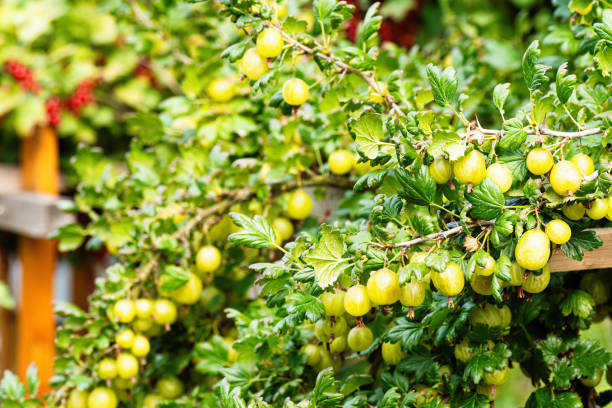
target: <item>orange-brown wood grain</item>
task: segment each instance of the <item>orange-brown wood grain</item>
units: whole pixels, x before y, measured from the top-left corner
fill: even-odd
[[[37,365],[41,381],[40,393],[45,393],[48,389],[48,382],[53,373],[53,362],[55,351],[54,341],[55,327],[52,303],[53,293],[53,279],[57,254],[56,242],[45,239],[38,239],[21,236],[19,244],[19,255],[22,266],[22,293],[17,318],[17,339],[17,371],[23,379],[28,366],[32,361]],[[58,141],[55,133],[50,127],[39,127],[30,137],[22,139],[20,163],[23,189],[52,194],[58,194],[59,184],[59,160]]]
[[[555,249],[549,263],[551,272],[558,272],[575,271],[599,269],[612,267],[612,228],[593,229],[603,241],[603,245],[599,248],[593,251],[584,251],[584,255],[583,260],[579,262],[565,256],[559,248]]]
[[[15,370],[15,355],[14,351],[15,343],[15,314],[14,310],[8,310],[0,307],[0,372],[4,372],[4,370]],[[0,282],[9,283],[8,267],[9,269],[8,255],[1,247],[0,249]]]

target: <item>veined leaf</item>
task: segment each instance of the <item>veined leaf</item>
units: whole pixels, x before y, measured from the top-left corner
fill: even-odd
[[[440,71],[440,69],[433,64],[429,64],[426,69],[427,75],[435,101],[441,106],[446,106],[450,105],[457,91],[458,85],[458,81],[455,76],[455,70],[451,67],[447,67],[444,71]]]
[[[576,85],[576,75],[567,75],[567,67],[568,63],[564,62],[559,68],[557,72],[556,79],[556,90],[557,96],[559,100],[562,104],[566,104],[573,93]]]
[[[509,87],[510,89],[510,83],[505,83],[503,84],[499,84],[495,86],[493,93],[493,100],[495,105],[498,109],[503,118],[505,112],[504,107],[505,104],[510,92]]]
[[[359,118],[349,121],[349,129],[359,147],[366,157],[370,159],[375,159],[378,154],[380,146],[387,145],[382,141],[384,137],[382,119],[380,115],[372,113],[366,113]]]
[[[258,215],[251,219],[243,214],[237,213],[230,213],[230,216],[235,224],[244,229],[229,236],[229,240],[234,244],[247,246],[253,248],[268,248],[276,242],[276,233],[270,224],[262,216]]]
[[[313,267],[318,285],[323,288],[333,284],[344,270],[350,266],[348,260],[342,257],[345,247],[342,235],[339,231],[335,231],[327,225],[321,226],[321,236],[318,243],[306,253],[303,257],[308,264]]]
[[[493,181],[486,177],[483,182],[476,186],[471,193],[467,194],[467,198],[473,205],[471,212],[472,217],[477,219],[490,220],[498,217],[502,214],[502,210],[504,206],[504,197],[499,187]]]
[[[548,68],[546,65],[538,63],[538,60],[540,55],[539,42],[534,40],[523,55],[522,64],[523,75],[526,83],[530,91],[534,92],[548,80],[547,76],[545,74]]]
[[[427,205],[435,201],[436,184],[427,167],[421,166],[415,175],[402,168],[395,169],[396,176],[403,188],[400,192],[400,195],[409,202],[420,205]]]

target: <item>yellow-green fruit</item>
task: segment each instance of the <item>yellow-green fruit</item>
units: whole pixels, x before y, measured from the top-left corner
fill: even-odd
[[[394,343],[384,342],[382,345],[382,356],[384,361],[388,364],[392,365],[396,365],[404,359],[407,355],[402,351],[400,342]]]
[[[612,221],[612,196],[608,197],[608,212],[606,216],[606,218],[610,221]]]
[[[143,408],[157,408],[158,404],[164,399],[162,397],[156,394],[147,394],[144,399],[143,402]]]
[[[553,167],[554,161],[553,157],[550,151],[546,149],[542,148],[536,148],[531,150],[527,156],[526,161],[526,165],[528,169],[532,174],[537,175],[542,175],[548,172]]]
[[[563,214],[569,219],[574,221],[578,221],[584,217],[586,211],[584,206],[578,202],[573,203],[565,205],[562,210]]]
[[[550,269],[548,265],[547,265],[542,268],[542,273],[539,275],[534,274],[536,273],[531,272],[526,280],[522,283],[523,290],[529,293],[539,293],[545,290],[548,285],[550,281]]]
[[[511,286],[521,286],[523,282],[524,274],[524,269],[515,261],[512,262],[511,271],[511,280],[507,283]]]
[[[234,342],[235,341],[230,338],[224,338],[224,341],[226,345],[228,352],[228,356],[227,358],[228,362],[232,363],[236,361],[239,355],[238,351],[236,351],[233,347]]]
[[[347,341],[346,336],[336,336],[332,341],[329,346],[329,350],[331,354],[339,353],[343,352],[346,349],[347,345]]]
[[[505,164],[499,163],[493,163],[487,170],[487,176],[501,189],[502,193],[504,193],[509,190],[512,184],[513,180],[512,172],[510,170]]]
[[[362,316],[368,313],[372,306],[365,285],[358,284],[349,288],[346,293],[344,297],[344,307],[347,313],[352,316]]]
[[[589,208],[587,208],[586,213],[588,217],[594,220],[598,220],[604,218],[608,213],[608,199],[600,198],[590,202]]]
[[[347,338],[347,342],[350,349],[356,352],[360,352],[366,350],[372,343],[374,338],[371,330],[366,326],[357,327],[353,327],[349,332]]]
[[[104,380],[111,379],[115,378],[117,374],[117,369],[115,360],[111,358],[105,358],[100,361],[97,366],[97,372],[99,377]]]
[[[471,183],[474,185],[479,184],[487,175],[486,165],[484,157],[478,150],[473,150],[465,156],[454,163],[453,172],[458,181],[464,184]]]
[[[213,246],[203,246],[198,252],[196,256],[196,265],[199,271],[206,273],[213,272],[220,266],[221,262],[221,254],[217,248]]]
[[[483,378],[486,383],[492,385],[500,385],[505,383],[507,379],[508,375],[508,365],[502,369],[495,370],[491,373],[485,372]]]
[[[571,234],[571,229],[567,223],[562,220],[551,220],[546,226],[545,231],[550,241],[556,244],[561,245],[569,241]]]
[[[115,303],[113,309],[114,315],[117,320],[122,323],[130,323],[134,318],[136,314],[136,310],[135,305],[133,301],[128,299],[121,299]]]
[[[150,349],[150,344],[148,338],[142,335],[136,335],[131,350],[134,356],[139,357],[144,357],[149,353]]]
[[[260,55],[255,48],[251,48],[245,52],[242,58],[241,63],[241,70],[245,76],[251,80],[257,80],[266,72],[268,68],[266,59]]]
[[[302,220],[308,217],[312,210],[312,201],[309,195],[304,191],[299,189],[290,194],[287,204],[287,215],[292,219],[298,220]]]
[[[584,275],[583,276],[580,282],[580,288],[585,291],[591,295],[596,305],[601,305],[606,303],[610,298],[610,288],[609,283],[604,281],[600,275],[596,273],[591,272]]]
[[[327,316],[342,316],[345,311],[344,306],[345,292],[341,290],[336,288],[333,292],[324,292],[320,297],[325,309]]]
[[[164,299],[159,299],[154,302],[154,306],[153,317],[155,322],[161,325],[173,323],[177,317],[177,311],[176,307],[174,303],[168,300]]]
[[[86,408],[87,406],[88,393],[84,390],[73,389],[70,393],[66,404],[66,408]]]
[[[309,96],[309,89],[307,84],[301,79],[297,78],[293,78],[286,81],[283,86],[282,91],[283,98],[286,103],[293,106],[297,106],[301,105],[307,101]]]
[[[523,268],[529,270],[538,270],[544,267],[547,263],[550,256],[550,241],[546,233],[537,228],[526,232],[519,238],[515,251],[515,258],[518,264]]]
[[[606,374],[606,379],[608,383],[608,385],[612,387],[612,365],[611,365],[607,367]]]
[[[554,165],[550,174],[550,182],[553,189],[556,193],[562,196],[566,196],[571,195],[580,188],[582,181],[582,176],[579,169],[574,164],[567,160],[563,160]]]
[[[398,277],[396,273],[386,268],[382,268],[372,273],[367,282],[367,290],[368,296],[371,302],[377,305],[389,305],[395,303],[399,298],[400,290]]]
[[[182,395],[184,387],[182,382],[176,377],[166,377],[161,379],[157,382],[156,387],[157,393],[161,396],[166,399],[173,399],[177,398]]]
[[[595,169],[593,161],[590,157],[583,153],[578,153],[572,157],[570,161],[579,169],[583,176],[587,176],[593,173]]]
[[[215,101],[220,102],[226,102],[232,99],[235,93],[234,88],[233,79],[225,77],[227,78],[218,78],[212,81],[208,86],[208,93],[211,98]]]
[[[88,399],[87,408],[115,408],[118,404],[118,400],[116,395],[114,391],[106,387],[97,387],[89,394]]]
[[[453,262],[449,262],[442,273],[432,271],[432,280],[434,285],[439,292],[445,296],[451,297],[460,293],[465,285],[465,281],[463,273],[459,266]]]
[[[420,281],[416,279],[412,278],[410,282],[407,283],[400,287],[399,299],[401,303],[405,306],[411,307],[415,307],[420,305],[424,302],[426,294],[426,289],[424,284]]]
[[[385,98],[388,93],[388,88],[385,82],[376,82],[378,90],[378,91],[372,88],[372,86],[369,90],[369,98],[371,102],[378,103],[378,104],[383,103]]]
[[[349,151],[344,149],[340,149],[333,152],[329,157],[328,162],[331,173],[338,175],[343,175],[348,173],[352,170],[354,163],[354,158],[353,154]]]
[[[152,327],[154,323],[152,318],[136,318],[132,324],[132,327],[135,331],[140,332],[144,332],[148,331]]]
[[[484,296],[488,296],[492,295],[492,276],[486,276],[475,274],[473,274],[470,280],[470,285],[473,290],[478,294]]]
[[[150,299],[146,299],[142,298],[144,299],[137,299],[135,302],[136,312],[136,316],[139,318],[150,318],[153,310],[153,303]]]
[[[493,385],[484,383],[485,382],[480,382],[482,383],[477,384],[476,389],[477,394],[483,395],[488,397],[491,400],[495,398],[496,393],[494,390]]]
[[[468,362],[472,357],[473,359],[474,354],[469,345],[468,338],[466,337],[459,343],[454,346],[454,354],[456,359],[462,362]]]
[[[603,371],[599,368],[595,368],[595,373],[594,377],[590,378],[584,377],[580,379],[581,383],[587,387],[596,387],[601,381],[603,375]]]
[[[286,241],[292,237],[294,230],[293,225],[289,219],[282,217],[278,217],[273,220],[272,226],[278,238],[282,241]]]
[[[117,370],[117,374],[122,378],[130,378],[136,376],[138,373],[138,367],[139,369],[138,360],[132,354],[128,353],[120,353],[117,357],[116,362]]]
[[[484,276],[488,276],[492,275],[494,271],[496,266],[496,262],[495,260],[490,254],[486,253],[485,256],[486,257],[484,266],[480,266],[479,264],[476,265],[475,272],[476,274]]]
[[[177,302],[181,304],[187,304],[189,305],[194,304],[200,300],[201,295],[203,286],[202,282],[199,277],[190,272],[188,282],[171,292],[171,297]]]
[[[313,366],[317,365],[321,360],[321,350],[320,346],[312,344],[307,344],[302,347],[302,353],[306,355],[306,364]]]
[[[117,333],[115,340],[118,345],[123,348],[131,348],[132,345],[134,340],[135,335],[133,331],[129,329],[126,328]]]
[[[283,41],[281,33],[275,29],[269,28],[264,30],[258,35],[256,44],[257,52],[262,56],[268,58],[274,58],[278,56],[282,51],[283,47]]]
[[[433,177],[437,184],[443,184],[447,183],[453,177],[452,168],[450,161],[445,159],[441,157],[437,157],[429,166],[429,171],[432,177]]]

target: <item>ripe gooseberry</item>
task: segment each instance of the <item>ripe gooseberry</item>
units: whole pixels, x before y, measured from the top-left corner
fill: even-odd
[[[473,273],[470,281],[470,285],[472,289],[476,293],[483,296],[488,296],[492,295],[492,276],[485,276]]]
[[[594,220],[598,220],[604,218],[608,213],[608,199],[602,198],[594,200],[589,203],[589,208],[586,209],[586,213],[588,217]]]
[[[150,299],[146,299],[142,298],[144,299],[138,299],[135,301],[136,315],[139,318],[150,318],[153,310],[153,303]]]
[[[134,318],[136,314],[135,304],[132,300],[126,299],[121,299],[115,303],[113,309],[114,315],[117,320],[122,323],[127,323],[131,322]]]
[[[324,292],[320,297],[325,309],[327,316],[341,316],[345,313],[344,304],[345,292],[341,290],[336,288],[333,292]]]
[[[459,343],[454,346],[454,354],[456,359],[464,363],[470,360],[474,355],[474,354],[469,345],[468,337],[466,337]]]
[[[603,375],[603,371],[599,368],[595,368],[595,373],[593,377],[591,378],[586,377],[582,377],[580,380],[583,385],[587,387],[591,387],[592,388],[598,386],[601,381]]]
[[[116,408],[118,404],[118,400],[116,394],[112,389],[105,387],[96,387],[89,395],[87,401],[87,408]]]
[[[349,151],[344,149],[340,149],[333,152],[329,157],[328,162],[331,173],[338,175],[343,175],[348,173],[352,170],[354,163],[354,158],[353,154]]]
[[[475,273],[484,276],[488,276],[492,275],[494,271],[496,266],[496,262],[494,258],[488,253],[484,252],[484,265],[477,264],[475,269]]]
[[[515,249],[515,258],[518,264],[523,268],[529,270],[538,270],[542,268],[547,264],[550,254],[550,241],[548,237],[544,232],[537,228],[525,232],[519,239]]]
[[[358,284],[349,288],[346,293],[344,297],[344,307],[347,313],[352,316],[362,316],[368,313],[372,306],[370,300],[368,296],[366,286]]]
[[[172,323],[176,320],[177,316],[177,311],[176,307],[173,302],[166,299],[159,299],[154,302],[154,306],[153,317],[156,323],[163,325]]]
[[[283,41],[281,33],[277,30],[272,28],[268,28],[263,30],[257,37],[256,46],[258,54],[263,57],[270,58],[274,58],[278,56],[282,51],[283,47]]]
[[[202,291],[203,287],[202,282],[199,277],[190,272],[188,281],[183,285],[176,289],[171,293],[172,298],[177,302],[181,304],[187,304],[189,305],[194,304],[199,301]]]
[[[324,330],[328,338],[333,335],[334,337],[346,335],[348,331],[348,325],[346,321],[343,317],[335,317],[332,322],[329,318],[325,320]]]
[[[312,210],[312,201],[309,195],[304,191],[299,189],[290,194],[287,204],[287,214],[291,219],[302,220],[308,217]]]
[[[510,170],[505,164],[501,163],[493,163],[487,170],[487,176],[501,189],[502,193],[507,192],[510,188],[512,184],[513,180],[512,172]]]
[[[147,394],[144,399],[143,402],[143,408],[156,408],[161,401],[163,401],[162,397],[156,394]]]
[[[307,101],[309,96],[309,89],[307,84],[301,79],[297,78],[293,78],[286,81],[283,86],[282,91],[283,98],[286,103],[293,106],[297,106],[301,105]]]
[[[347,338],[348,345],[350,349],[356,352],[360,352],[366,350],[372,343],[374,338],[371,330],[366,326],[358,326],[352,328],[349,332]]]
[[[571,195],[580,188],[582,181],[582,176],[579,169],[571,162],[566,160],[564,160],[555,164],[552,169],[550,175],[550,182],[553,189],[558,195],[563,196]]]
[[[150,343],[147,337],[143,335],[136,335],[134,339],[133,346],[132,344],[131,350],[134,356],[140,357],[144,357],[149,353],[150,349]]]
[[[528,154],[526,160],[526,165],[528,169],[532,174],[537,175],[542,175],[547,173],[553,167],[554,161],[552,154],[550,151],[544,148],[533,148]]]
[[[418,280],[413,277],[410,282],[405,284],[400,287],[399,299],[403,306],[411,307],[408,315],[410,318],[414,317],[414,313],[413,308],[420,305],[424,302],[426,294],[426,288],[422,281]]]
[[[307,344],[302,347],[302,353],[306,355],[306,364],[313,366],[317,365],[321,360],[321,350],[320,346],[312,344]]]
[[[115,338],[116,343],[121,347],[124,348],[131,348],[132,345],[135,337],[134,332],[130,329],[126,328],[118,332]]]
[[[138,367],[139,369],[138,360],[132,354],[123,352],[118,355],[116,361],[117,373],[119,377],[126,379],[134,377],[138,374]]]
[[[542,268],[542,272],[539,276],[533,272],[530,272],[528,278],[523,282],[522,287],[524,291],[530,293],[534,294],[539,293],[545,290],[548,285],[550,281],[550,269],[548,265],[546,265]]]
[[[501,385],[505,383],[507,379],[508,375],[508,366],[501,369],[495,370],[491,373],[485,372],[483,378],[486,383],[492,385]]]
[[[334,354],[343,352],[346,349],[347,345],[347,340],[346,336],[336,336],[332,341],[329,346],[329,351]]]
[[[204,273],[208,273],[213,272],[218,269],[221,263],[221,255],[219,251],[216,247],[208,245],[210,246],[203,246],[198,252],[196,256],[196,265],[199,271]]]
[[[104,358],[98,363],[97,368],[97,373],[100,378],[104,380],[112,379],[116,377],[117,373],[117,369],[115,360],[111,358]]]
[[[586,211],[584,206],[578,202],[573,203],[565,205],[562,210],[563,214],[569,219],[575,221],[582,219]]]
[[[70,393],[67,400],[66,408],[87,408],[88,398],[88,394],[86,390],[73,389]]]
[[[599,274],[591,272],[584,275],[581,279],[580,284],[580,288],[590,294],[594,301],[596,305],[601,305],[607,303],[610,297],[610,289],[608,285],[602,278]]]
[[[366,285],[368,296],[371,302],[376,305],[389,305],[395,303],[399,298],[400,290],[398,277],[396,273],[386,268],[382,268],[372,273],[369,278]]]
[[[179,378],[172,376],[161,378],[157,383],[156,386],[157,393],[165,399],[175,399],[182,395],[184,389],[183,384]]]
[[[400,342],[394,343],[384,342],[382,345],[382,356],[384,361],[388,364],[392,365],[396,365],[408,355],[402,351]]]
[[[232,99],[235,93],[234,88],[233,80],[228,77],[223,78],[218,78],[214,80],[209,84],[207,89],[209,95],[214,101],[221,102],[226,102]]]
[[[447,183],[451,179],[453,175],[451,163],[447,160],[442,157],[437,157],[429,166],[429,171],[431,175],[437,184],[443,184]]]
[[[595,171],[593,160],[587,155],[583,153],[578,153],[572,157],[570,161],[579,169],[583,176],[587,176],[591,174]]]
[[[458,181],[464,184],[470,183],[477,186],[487,175],[485,159],[483,155],[479,151],[474,149],[453,164],[453,172]]]
[[[241,60],[240,67],[241,65],[241,70],[245,76],[251,80],[258,80],[268,69],[266,59],[260,55],[255,48],[251,48],[245,52]]]
[[[561,245],[569,241],[571,234],[571,229],[565,221],[556,219],[558,220],[551,220],[546,226],[545,231],[550,241],[556,244]]]
[[[293,225],[289,220],[283,217],[278,217],[273,220],[272,226],[277,236],[282,242],[290,239],[293,234],[294,230]]]
[[[453,262],[449,262],[443,272],[439,273],[434,271],[432,274],[432,280],[435,287],[442,295],[450,297],[454,296],[460,293],[464,287],[465,281],[463,272],[457,264]]]

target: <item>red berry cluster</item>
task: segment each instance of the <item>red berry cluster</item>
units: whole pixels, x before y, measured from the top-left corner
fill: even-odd
[[[138,64],[134,71],[134,76],[138,76],[146,78],[153,87],[157,87],[157,82],[154,74],[147,59],[141,59]]]
[[[30,69],[18,61],[16,60],[7,60],[5,63],[5,68],[10,75],[17,81],[23,90],[29,91],[37,94],[40,90],[40,85],[36,82],[34,78],[33,73]]]
[[[62,104],[60,98],[56,96],[54,96],[47,100],[45,105],[47,114],[48,123],[53,127],[58,127],[60,123],[61,119],[61,106]]]
[[[92,91],[95,86],[95,82],[92,80],[86,80],[81,81],[74,92],[65,102],[65,107],[75,114],[78,114],[83,107],[93,101],[93,96]]]

